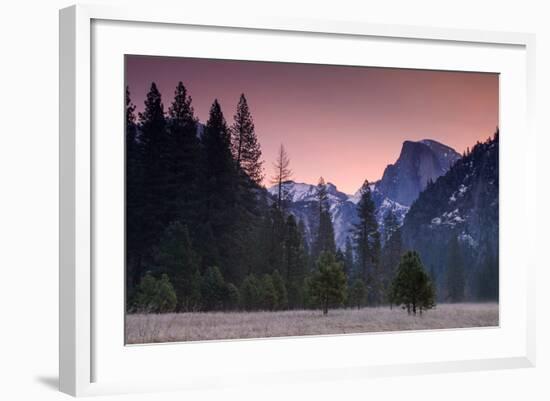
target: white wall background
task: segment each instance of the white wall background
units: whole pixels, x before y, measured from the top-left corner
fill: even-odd
[[[68,398],[57,392],[58,272],[58,9],[73,3],[65,0],[3,1],[0,10],[0,332],[0,398],[8,400],[54,400]],[[538,233],[531,233],[543,249],[550,238],[542,227],[550,226],[549,218],[544,212],[550,192],[546,187],[550,180],[547,154],[550,143],[545,117],[550,110],[550,24],[546,1],[463,0],[457,1],[426,0],[362,1],[340,0],[336,1],[274,0],[270,1],[212,0],[206,2],[185,0],[173,1],[154,0],[149,2],[153,8],[173,2],[192,11],[201,9],[223,14],[249,12],[253,14],[291,15],[301,17],[464,28],[532,32],[537,34],[537,91],[538,169],[540,188],[538,199],[540,219]],[[328,382],[321,385],[299,385],[283,388],[255,388],[196,394],[175,393],[123,396],[119,399],[144,400],[170,399],[249,400],[292,400],[296,399],[337,400],[402,399],[415,400],[550,399],[550,351],[548,345],[550,341],[549,260],[541,250],[537,276],[537,316],[538,364],[532,369],[374,379],[357,382]],[[95,1],[101,3],[124,4],[133,2],[123,0]]]

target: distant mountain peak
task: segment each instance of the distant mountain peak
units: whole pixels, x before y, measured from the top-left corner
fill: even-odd
[[[455,150],[448,146],[431,139],[424,139],[420,141],[413,141],[407,140],[403,142],[402,148],[398,160],[393,164],[388,165],[385,170],[382,178],[376,185],[377,189],[389,198],[401,204],[410,206],[418,196],[420,192],[424,190],[428,182],[436,179],[447,172],[452,165],[461,157]]]
[[[292,202],[299,202],[316,201],[318,189],[316,184],[310,184],[301,182],[297,182],[292,180],[283,182],[282,186],[286,199]],[[332,183],[326,183],[327,192],[330,198],[341,201],[347,200],[348,195],[338,190],[337,186]],[[278,191],[278,185],[276,184],[268,188],[268,192],[273,195],[276,195]]]

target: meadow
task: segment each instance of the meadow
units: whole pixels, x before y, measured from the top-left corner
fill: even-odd
[[[457,304],[438,304],[437,307],[422,314],[410,315],[400,308],[378,307],[367,307],[359,309],[331,309],[325,317],[320,310],[265,311],[255,312],[208,312],[152,314],[127,314],[126,319],[126,344],[138,344],[183,341],[196,341],[294,336],[339,334],[415,330],[443,329],[499,326],[499,312],[498,303],[459,303]]]

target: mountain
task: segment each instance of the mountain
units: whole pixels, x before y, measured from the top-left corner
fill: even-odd
[[[429,184],[414,202],[405,218],[402,228],[402,238],[407,248],[418,250],[424,264],[434,273],[441,287],[447,274],[447,261],[451,239],[457,238],[464,258],[467,295],[471,297],[484,291],[486,296],[494,298],[496,288],[480,290],[480,285],[484,285],[488,282],[498,282],[498,280],[479,281],[480,274],[492,274],[483,268],[494,269],[498,255],[499,182],[498,177],[498,134],[485,142],[476,144],[472,151],[456,162],[448,171],[434,182]]]
[[[427,183],[436,179],[440,176],[446,173],[449,169],[461,156],[453,149],[436,141],[427,139],[416,142],[406,141],[403,143],[400,155],[396,162],[387,166],[380,181],[376,182],[376,189],[384,196],[402,205],[410,206],[418,196],[426,187]]]
[[[312,184],[300,183],[292,181],[283,182],[283,193],[287,210],[295,216],[299,221],[303,222],[305,231],[306,239],[310,246],[313,242],[318,219],[317,192],[317,186]],[[345,244],[345,240],[357,217],[355,210],[355,205],[352,201],[350,196],[342,192],[338,191],[337,187],[331,183],[326,185],[330,211],[335,232],[335,239],[337,247],[342,248]],[[276,185],[267,190],[274,197],[277,195],[278,189]]]
[[[283,191],[287,210],[295,216],[298,220],[303,222],[307,241],[310,246],[313,242],[316,229],[318,208],[317,203],[317,186],[312,184],[300,183],[288,181],[283,184]],[[354,195],[349,195],[339,191],[333,183],[326,183],[330,212],[334,228],[336,245],[340,250],[344,248],[346,239],[351,233],[353,226],[357,221],[357,204],[360,198],[358,192]],[[377,218],[379,225],[383,226],[383,219],[386,213],[391,209],[396,215],[401,223],[409,208],[385,197],[377,191],[373,183],[371,187],[373,199],[377,210]],[[268,188],[268,192],[274,197],[278,194],[277,186]]]
[[[382,234],[384,230],[383,219],[388,211],[394,212],[401,224],[408,211],[409,207],[430,180],[436,179],[441,175],[448,171],[449,167],[460,158],[459,154],[451,148],[433,140],[423,140],[418,142],[404,141],[400,156],[396,162],[385,169],[382,179],[371,184],[372,197],[377,211],[377,220]],[[291,181],[283,183],[283,191],[285,195],[287,210],[304,224],[306,238],[309,244],[313,243],[317,216],[316,199],[317,189],[316,185]],[[328,182],[327,187],[331,215],[334,228],[337,248],[344,249],[346,238],[350,236],[354,225],[357,221],[356,206],[360,199],[360,189],[352,196],[339,191],[334,184]],[[274,197],[277,193],[277,187],[273,186],[267,190]]]
[[[377,220],[382,234],[384,230],[383,219],[389,210],[395,213],[400,223],[404,220],[410,206],[429,183],[447,172],[452,165],[460,158],[459,154],[451,148],[434,140],[423,140],[418,142],[404,141],[399,158],[395,163],[387,166],[384,172],[382,179],[371,184],[372,197],[376,208]],[[316,228],[317,210],[316,206],[317,185],[288,181],[283,184],[287,210],[294,215],[298,220],[303,222],[308,243],[312,244]],[[344,249],[346,238],[350,236],[354,225],[357,221],[356,206],[360,199],[360,189],[353,195],[346,194],[338,190],[334,184],[327,182],[327,191],[337,248]],[[273,186],[267,190],[274,197],[277,193],[277,187]]]

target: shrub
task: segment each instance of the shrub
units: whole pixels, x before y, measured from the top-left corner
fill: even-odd
[[[208,268],[203,277],[201,289],[201,296],[203,305],[206,310],[219,310],[224,309],[224,306],[227,300],[227,287],[218,266],[213,266]]]
[[[160,279],[155,279],[151,274],[147,273],[138,286],[136,290],[136,293],[133,305],[133,311],[143,313],[165,313],[172,312],[175,310],[177,303],[177,298],[173,287],[167,275],[163,274]]]
[[[230,283],[228,284],[227,285],[227,308],[233,310],[237,309],[240,303],[240,294],[238,289],[234,284]]]
[[[260,284],[257,278],[252,274],[244,279],[240,289],[240,296],[241,307],[246,310],[255,310],[260,308]]]

